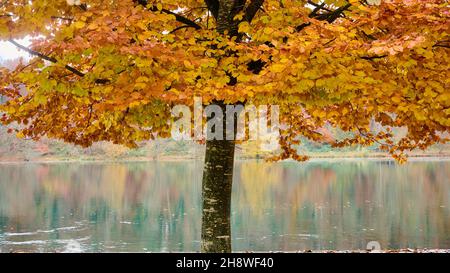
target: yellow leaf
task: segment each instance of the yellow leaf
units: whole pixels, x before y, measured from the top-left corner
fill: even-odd
[[[94,30],[98,28],[98,25],[95,23],[93,23],[89,25],[88,28],[90,30]]]
[[[442,94],[437,97],[438,101],[450,103],[450,94],[444,94],[446,93]]]
[[[183,60],[185,61],[183,62],[185,67],[189,69],[193,69],[195,67],[191,64],[192,63],[187,60]]]
[[[318,117],[320,118],[324,118],[326,116],[326,112],[322,111],[318,109],[314,111],[313,114],[313,115]]]
[[[139,77],[136,79],[137,84],[138,83],[144,83],[149,81],[149,79],[147,77],[143,76]]]
[[[391,100],[395,103],[400,103],[401,102],[401,98],[396,96],[392,97]]]
[[[265,28],[264,31],[265,34],[271,34],[274,30],[271,28]]]
[[[245,14],[242,13],[240,13],[236,15],[233,19],[234,20],[239,21],[243,19],[243,15]]]
[[[136,83],[134,86],[134,88],[140,90],[140,89],[144,89],[147,85],[145,83],[139,82],[140,83]]]
[[[417,111],[414,111],[414,116],[415,116],[417,120],[421,121],[426,120],[426,116],[421,112]]]
[[[241,33],[249,32],[250,28],[250,26],[248,22],[243,22],[239,24],[238,32],[239,31]]]
[[[355,75],[361,77],[365,77],[366,75],[364,71],[357,71],[356,70]]]
[[[78,21],[73,24],[75,28],[83,28],[85,26],[85,22],[81,21]]]
[[[271,68],[272,71],[278,73],[278,72],[282,72],[285,68],[286,67],[282,64],[274,64]]]

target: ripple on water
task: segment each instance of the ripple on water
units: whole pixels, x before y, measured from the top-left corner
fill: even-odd
[[[77,233],[88,229],[84,222],[78,222],[71,226],[64,226],[51,229],[39,229],[34,231],[12,232],[4,232],[0,238],[0,245],[3,251],[16,251],[19,246],[21,250],[33,252],[36,251],[40,252],[48,248],[61,252],[78,253],[87,251],[88,242],[91,236],[82,237]]]
[[[20,236],[27,236],[38,235],[44,233],[51,233],[59,231],[67,231],[76,230],[78,231],[86,229],[87,228],[80,225],[77,226],[73,226],[61,227],[53,229],[45,230],[40,230],[25,232],[5,232],[4,235],[5,237]]]

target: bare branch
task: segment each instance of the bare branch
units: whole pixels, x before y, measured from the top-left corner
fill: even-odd
[[[56,19],[65,20],[71,22],[73,21],[73,18],[66,17],[56,16],[51,16],[52,19]]]
[[[36,51],[26,47],[18,43],[12,39],[7,40],[17,47],[25,51],[34,56],[36,56],[42,59],[56,64],[58,61],[56,58],[48,56]],[[85,73],[82,72],[71,66],[65,64],[64,68],[76,75],[80,77],[84,77]],[[99,84],[104,84],[109,82],[109,80],[107,79],[98,79],[94,81]]]
[[[202,27],[193,21],[183,16],[166,9],[162,9],[161,12],[168,14],[174,15],[177,21],[185,24],[198,30],[199,29]],[[158,11],[159,10],[155,7],[153,7],[149,10],[156,11]]]
[[[387,57],[387,55],[376,55],[374,56],[365,56],[361,57],[361,59],[368,60],[372,61],[371,60],[379,59]]]
[[[185,24],[196,29],[201,29],[201,26],[196,23],[193,21],[181,15],[166,9],[162,9],[161,12],[172,15],[174,15],[177,21]],[[159,11],[157,7],[158,6],[148,6],[148,1],[146,0],[134,0],[134,2],[148,8],[149,11],[155,12]]]
[[[333,11],[329,9],[323,6],[325,5],[322,5],[326,3],[319,4],[314,2],[310,0],[308,0],[307,3],[317,8],[317,7],[321,6],[320,9],[323,10],[330,12]]]
[[[321,10],[329,10],[325,8],[324,9],[324,4],[315,4],[314,2],[308,3],[314,5],[315,7],[314,9],[309,15],[310,18],[314,18],[321,21],[327,21],[328,23],[332,23],[337,19],[343,15],[344,11],[348,10],[351,6],[351,4],[349,3],[334,10],[330,11],[326,13],[317,13]],[[296,31],[298,32],[302,30],[311,24],[310,22],[306,22],[296,26]]]
[[[450,48],[450,45],[436,44],[437,45],[433,45],[433,47],[437,47]]]
[[[217,0],[205,0],[205,4],[207,5],[208,9],[211,13],[215,19],[217,19],[219,10],[219,1]]]
[[[444,41],[439,41],[435,44],[432,46],[435,47],[450,48],[450,40],[442,40]]]
[[[348,2],[347,4],[341,7],[330,13],[327,19],[326,19],[328,23],[331,23],[335,21],[344,11],[348,10],[351,6],[350,2],[349,4]]]
[[[264,0],[251,0],[245,11],[245,14],[244,18],[247,22],[251,22],[251,21],[254,17],[258,11],[262,6],[264,2]]]
[[[182,26],[180,26],[176,28],[169,32],[169,34],[171,34],[181,29],[188,28],[192,26],[184,25]]]
[[[310,19],[311,18],[315,17],[320,10],[322,10],[325,5],[325,2],[321,3],[323,4],[317,5],[316,5],[314,9],[309,15]]]

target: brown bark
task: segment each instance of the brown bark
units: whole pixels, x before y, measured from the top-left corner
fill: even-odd
[[[226,111],[226,106],[219,102],[218,105],[220,105],[224,114],[222,122],[224,135],[222,140],[207,140],[202,185],[203,202],[202,225],[202,241],[201,248],[202,252],[211,253],[227,253],[231,252],[231,199],[233,176],[235,141],[233,140],[226,140],[226,127],[227,119],[225,115]],[[234,131],[228,133],[232,135],[235,140],[237,124],[237,115],[232,119]]]
[[[207,140],[206,145],[206,150],[202,184],[203,203],[202,224],[202,239],[201,248],[202,252],[224,253],[231,252],[231,226],[230,215],[234,160],[235,142],[237,122],[237,115],[232,119],[234,129],[233,140],[226,140],[226,106],[221,102],[215,103],[220,105],[224,114],[223,119],[223,140]],[[216,19],[217,25],[217,32],[223,34],[227,32],[229,36],[238,36],[238,21],[234,20],[235,15],[244,9],[246,0],[222,0],[218,1],[212,0],[206,2],[208,7]],[[249,10],[246,11],[246,20],[250,22],[262,4],[263,0],[252,0],[249,5]],[[229,85],[236,85],[236,79],[230,75],[230,80]]]
[[[203,198],[202,236],[202,252],[226,253],[231,252],[231,223],[230,219],[231,201],[232,183],[235,145],[234,141],[220,140],[212,140],[206,142],[206,151],[204,171],[202,186]]]

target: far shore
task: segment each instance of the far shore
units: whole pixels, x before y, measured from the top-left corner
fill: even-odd
[[[40,157],[28,159],[24,158],[0,158],[0,164],[12,164],[35,163],[121,163],[144,162],[174,162],[197,161],[203,161],[203,157],[164,155],[156,158],[148,157],[115,157],[111,158],[99,157]],[[396,161],[391,156],[382,154],[356,155],[352,155],[335,153],[333,154],[311,154],[309,160],[304,162],[327,162],[350,161]],[[408,157],[408,161],[450,161],[450,154],[410,154]],[[266,158],[248,157],[237,157],[235,160],[239,162],[253,161],[266,162]],[[296,161],[289,159],[280,162],[296,162]]]

